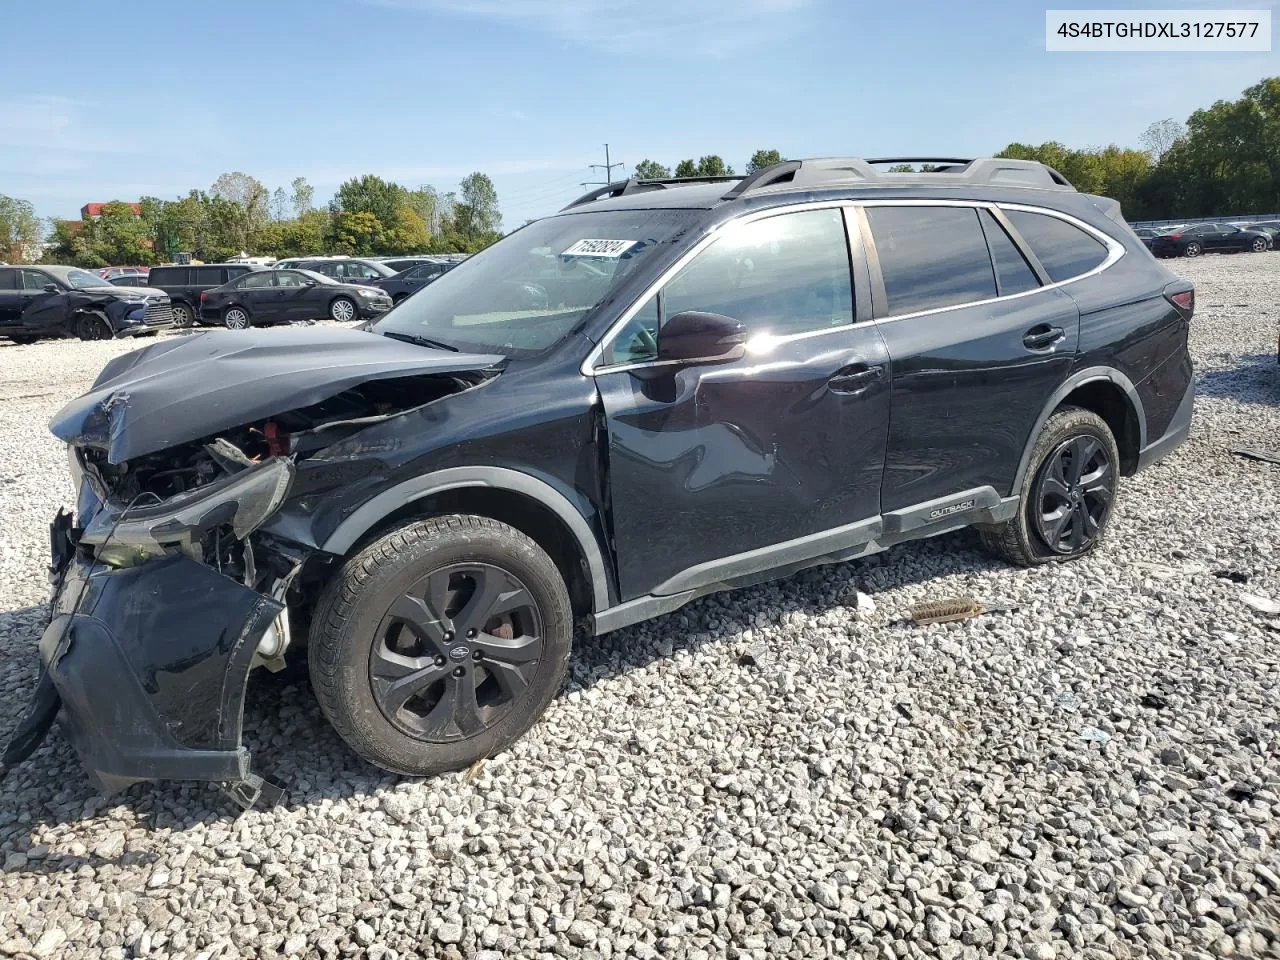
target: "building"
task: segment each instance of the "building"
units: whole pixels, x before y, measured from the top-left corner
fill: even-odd
[[[84,205],[80,211],[82,220],[96,219],[101,215],[102,209],[109,202],[91,202]],[[133,202],[125,204],[132,209],[136,216],[140,216],[142,211],[140,203]]]

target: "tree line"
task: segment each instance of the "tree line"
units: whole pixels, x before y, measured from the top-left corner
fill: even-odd
[[[281,258],[334,252],[365,256],[428,252],[475,252],[500,237],[501,217],[496,190],[489,176],[476,172],[461,180],[458,191],[441,194],[428,185],[413,189],[369,174],[343,182],[328,205],[316,208],[313,189],[304,178],[294,178],[289,189],[270,190],[256,178],[239,171],[222,174],[207,190],[192,190],[185,198],[169,201],[143,196],[138,214],[128,202],[105,203],[98,217],[80,221],[55,220],[44,261],[93,267],[116,264],[150,264],[169,261],[180,251],[210,263],[243,253]],[[28,204],[24,207],[32,222],[19,229],[38,238],[39,226]],[[0,196],[0,224],[4,223],[6,204],[22,204]],[[26,240],[9,240],[15,255]],[[0,247],[5,243],[4,227],[0,225]]]
[[[48,260],[85,266],[163,261],[181,250],[209,262],[244,252],[281,257],[330,252],[369,255],[415,252],[473,252],[498,239],[501,221],[496,190],[489,176],[475,172],[461,182],[458,192],[441,194],[428,185],[413,189],[369,174],[342,183],[330,204],[317,209],[312,188],[303,177],[273,191],[242,171],[220,176],[208,191],[194,190],[179,200],[141,199],[141,217],[126,203],[105,204],[100,217],[89,221],[54,221]],[[1037,160],[1056,168],[1081,191],[1115,198],[1129,220],[1170,219],[1280,212],[1280,77],[1262,79],[1235,100],[1222,100],[1192,113],[1184,123],[1168,119],[1149,125],[1138,148],[1113,145],[1072,148],[1054,140],[1036,145],[1013,142],[995,155]],[[17,262],[34,258],[44,231],[30,203],[0,194],[0,261]],[[631,174],[639,178],[731,176],[735,171],[719,154],[709,154],[676,162],[673,167],[646,157]],[[783,160],[780,150],[760,149],[746,163],[747,174]]]

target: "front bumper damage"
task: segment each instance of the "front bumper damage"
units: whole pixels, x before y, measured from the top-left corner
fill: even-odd
[[[276,458],[160,505],[127,508],[89,500],[98,507],[84,529],[73,526],[71,517],[60,512],[51,527],[53,597],[50,622],[38,644],[41,674],[33,699],[2,757],[6,767],[26,759],[39,745],[58,714],[84,768],[104,793],[111,794],[137,781],[175,779],[214,781],[227,785],[236,801],[248,806],[275,788],[251,772],[249,752],[242,745],[243,700],[249,672],[267,648],[281,653],[280,634],[288,635],[284,594],[289,578],[267,594],[240,582],[198,558],[201,538],[220,524],[244,539],[278,508],[293,480],[293,464]]]

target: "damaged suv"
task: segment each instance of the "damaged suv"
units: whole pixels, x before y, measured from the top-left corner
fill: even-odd
[[[54,418],[79,489],[75,513],[52,523],[53,619],[39,642],[42,679],[4,762],[29,756],[59,711],[85,767],[107,791],[141,779],[188,778],[234,783],[251,800],[256,779],[241,741],[244,686],[253,667],[277,669],[303,648],[322,711],[355,752],[386,769],[418,775],[462,768],[509,745],[535,722],[563,682],[576,623],[597,635],[671,611],[697,597],[973,525],[997,553],[1023,566],[1078,558],[1096,547],[1112,514],[1120,479],[1171,452],[1188,434],[1194,390],[1187,341],[1194,291],[1149,256],[1110,200],[1079,193],[1051,168],[1016,160],[947,161],[933,173],[880,172],[881,160],[792,161],[720,181],[626,181],[603,187],[469,259],[366,328],[196,334],[111,360],[91,389]]]

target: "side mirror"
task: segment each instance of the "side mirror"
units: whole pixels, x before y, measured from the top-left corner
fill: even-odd
[[[43,291],[50,293],[55,293],[59,292],[59,288],[56,284],[52,283],[48,283],[43,286]]]
[[[747,337],[745,326],[741,321],[720,314],[697,311],[684,311],[668,318],[660,331],[658,341],[658,361],[689,364],[730,362],[744,356]]]

